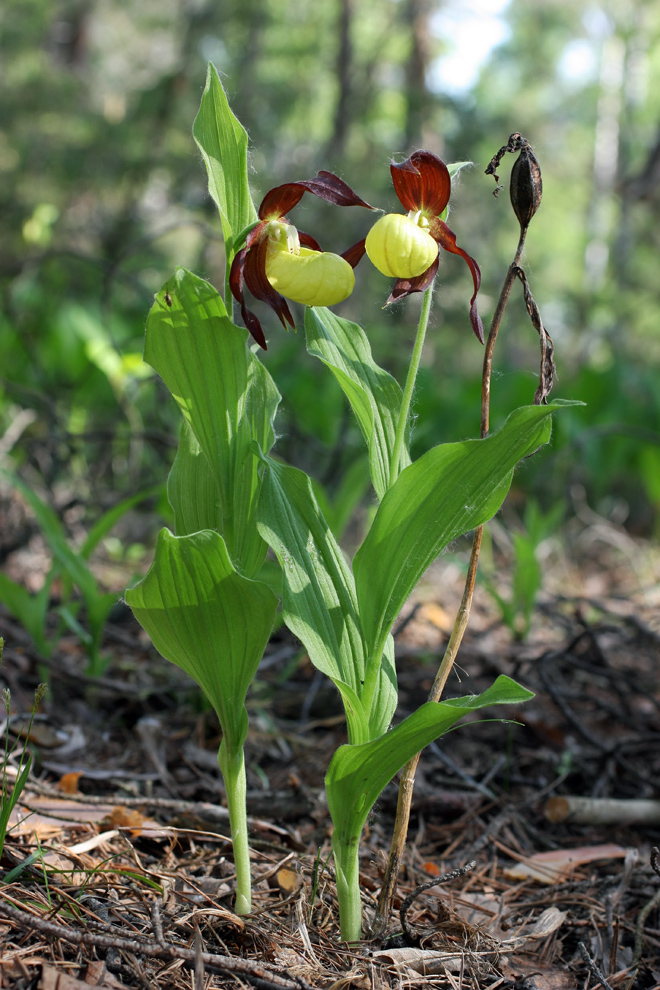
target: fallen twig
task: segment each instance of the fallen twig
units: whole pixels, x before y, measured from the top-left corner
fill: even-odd
[[[400,920],[404,935],[409,946],[414,946],[418,944],[419,939],[407,920],[407,914],[414,901],[421,893],[438,885],[447,883],[470,872],[476,865],[476,861],[472,861],[464,866],[451,871],[439,877],[424,883],[415,888],[402,902],[400,910]]]
[[[626,825],[633,822],[641,824],[660,824],[660,800],[625,800],[609,798],[597,798],[574,796],[556,796],[549,799],[544,808],[544,817],[552,823],[569,822],[579,824],[607,825],[611,824]]]
[[[209,972],[220,972],[242,977],[259,990],[314,990],[303,978],[275,971],[253,961],[210,953],[199,953],[194,949],[141,938],[125,938],[80,931],[52,922],[14,907],[5,901],[0,900],[0,915],[14,921],[23,926],[77,945],[86,945],[98,948],[112,948],[153,958],[168,960],[180,959],[194,968],[200,957]]]
[[[579,942],[579,946],[580,952],[590,972],[606,990],[613,990],[613,989],[590,955],[583,942]]]

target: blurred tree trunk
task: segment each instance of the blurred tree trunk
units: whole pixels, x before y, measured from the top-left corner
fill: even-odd
[[[406,144],[408,151],[423,144],[424,126],[428,119],[431,99],[426,83],[427,70],[430,58],[429,40],[429,19],[431,0],[406,0],[405,6],[404,19],[411,32],[411,47],[409,56],[405,66],[405,93],[407,101]]]
[[[239,83],[231,94],[233,112],[244,125],[252,124],[260,118],[260,101],[256,70],[261,52],[263,35],[269,24],[270,19],[266,6],[259,0],[241,0],[236,5],[236,21],[242,26],[244,34],[243,43],[233,68],[233,76]]]
[[[337,25],[338,43],[337,58],[335,72],[338,88],[338,95],[334,118],[333,131],[329,146],[334,156],[341,156],[344,150],[350,123],[350,110],[353,55],[351,37],[351,30],[353,10],[353,0],[339,0],[338,21]]]
[[[585,254],[585,288],[591,291],[598,291],[604,284],[607,274],[613,231],[616,217],[614,196],[619,164],[620,122],[622,106],[626,45],[615,29],[609,36],[604,38],[601,53],[600,82],[594,142],[593,179],[592,194],[589,215],[587,221],[587,242]]]

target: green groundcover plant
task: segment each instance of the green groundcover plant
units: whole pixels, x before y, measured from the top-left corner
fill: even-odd
[[[348,741],[331,758],[326,778],[328,804],[334,825],[333,844],[342,939],[356,941],[362,932],[358,860],[359,838],[371,808],[391,778],[426,745],[444,734],[463,717],[488,707],[524,702],[532,694],[503,675],[483,694],[426,703],[391,729],[398,698],[391,626],[429,564],[453,539],[487,522],[498,510],[509,488],[516,463],[549,441],[554,404],[544,401],[517,409],[494,435],[435,447],[412,463],[409,452],[410,406],[428,320],[439,248],[462,257],[471,271],[474,287],[469,313],[475,336],[484,339],[476,302],[481,272],[443,220],[451,189],[451,173],[436,155],[422,151],[391,167],[395,190],[406,213],[381,216],[365,239],[339,255],[322,251],[314,238],[297,230],[287,216],[306,192],[337,206],[372,209],[341,180],[327,172],[271,189],[256,211],[248,186],[246,132],[230,110],[216,71],[211,67],[193,132],[207,167],[210,192],[219,209],[226,250],[224,298],[210,283],[180,268],[157,295],[148,319],[144,357],[168,388],[184,415],[181,440],[167,485],[176,531],[161,530],[153,564],[143,581],[126,593],[126,600],[162,655],[194,677],[216,710],[223,734],[218,757],[226,788],[236,868],[236,911],[245,915],[251,908],[244,749],[248,726],[245,698],[273,628],[279,601],[261,574],[269,547],[282,568],[284,623],[303,643],[313,664],[335,683],[345,707]],[[258,353],[268,345],[263,327],[246,302],[247,292],[271,307],[284,326],[296,326],[286,299],[305,304],[304,328],[308,352],[323,363],[341,386],[364,438],[378,510],[350,566],[320,510],[310,477],[274,456],[274,419],[281,395]],[[389,302],[423,291],[422,313],[404,389],[375,362],[364,330],[327,309],[350,294],[355,283],[354,269],[365,252],[380,270],[396,279]],[[237,302],[246,330],[233,322]]]

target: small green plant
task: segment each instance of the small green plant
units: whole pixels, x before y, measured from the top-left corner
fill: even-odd
[[[358,851],[362,828],[380,792],[408,760],[466,716],[489,706],[524,702],[532,694],[504,675],[480,695],[439,701],[453,658],[442,666],[433,698],[391,729],[398,694],[391,627],[427,567],[452,540],[492,518],[508,491],[516,463],[549,441],[552,412],[562,403],[547,404],[547,363],[544,392],[536,404],[517,408],[495,434],[482,427],[482,438],[433,447],[412,463],[410,453],[411,403],[430,313],[440,247],[466,261],[474,283],[469,317],[477,339],[484,340],[476,303],[481,271],[443,220],[450,196],[452,171],[432,153],[421,151],[390,167],[396,193],[406,213],[381,217],[366,238],[366,253],[383,273],[396,278],[389,302],[423,291],[421,316],[404,387],[376,363],[363,328],[335,315],[327,307],[347,297],[354,284],[353,269],[365,252],[364,240],[338,255],[322,251],[314,239],[297,231],[287,216],[306,192],[337,206],[372,209],[333,173],[320,172],[314,179],[283,184],[266,194],[257,212],[249,195],[246,133],[230,109],[216,71],[211,66],[193,133],[207,165],[210,192],[219,209],[227,253],[224,299],[209,283],[180,268],[162,288],[148,317],[144,359],[157,371],[181,409],[184,421],[179,448],[167,485],[176,531],[161,530],[153,565],[142,582],[126,593],[126,600],[162,655],[185,670],[199,683],[217,712],[223,734],[218,759],[225,781],[237,875],[236,911],[245,915],[252,907],[246,820],[244,747],[248,726],[245,698],[273,626],[278,600],[261,573],[269,546],[281,565],[283,622],[303,643],[312,663],[335,683],[345,707],[348,741],[331,758],[325,782],[334,827],[333,844],[342,939],[358,941],[362,929]],[[370,480],[378,503],[371,527],[350,566],[320,508],[310,476],[271,455],[279,391],[256,352],[268,346],[264,328],[246,303],[247,291],[270,306],[284,325],[295,326],[287,299],[307,305],[304,323],[307,351],[324,365],[340,385],[365,441]],[[234,297],[246,328],[233,323]]]
[[[483,568],[481,576],[482,582],[499,607],[502,619],[515,638],[522,641],[528,636],[532,617],[538,594],[542,586],[543,575],[537,552],[539,546],[560,526],[565,510],[564,502],[557,502],[545,515],[534,498],[528,498],[523,517],[523,528],[511,532],[511,546],[513,561],[510,597],[505,597],[498,589],[492,569]]]
[[[9,740],[10,712],[11,697],[8,689],[4,689],[2,693],[6,715],[5,726],[5,739],[2,766],[2,774],[0,794],[0,858],[1,858],[9,826],[9,819],[27,782],[32,765],[33,755],[28,749],[28,743],[30,732],[36,711],[46,692],[47,688],[46,684],[40,684],[35,691],[34,702],[27,727],[23,731],[24,741],[13,785],[10,788],[8,771],[10,758],[19,744],[20,734],[17,735],[15,743],[10,747]],[[2,660],[4,641],[0,637],[0,664]]]
[[[110,610],[118,601],[118,594],[101,591],[87,563],[94,549],[124,514],[139,503],[161,491],[162,485],[155,486],[123,500],[102,515],[93,526],[79,551],[73,549],[68,542],[62,523],[54,511],[17,475],[6,475],[23,495],[33,512],[53,555],[53,563],[42,587],[34,596],[26,588],[0,573],[0,601],[14,617],[20,621],[30,635],[40,656],[47,659],[56,645],[62,628],[66,626],[80,638],[88,658],[86,673],[90,676],[100,676],[108,666],[100,651],[103,629]],[[59,576],[62,588],[61,602],[56,609],[60,627],[49,637],[46,626],[51,599],[52,584]],[[74,586],[78,589],[85,608],[85,626],[78,619],[79,602],[73,598]]]

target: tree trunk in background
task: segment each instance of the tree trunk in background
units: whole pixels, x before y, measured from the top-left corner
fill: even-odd
[[[603,287],[607,274],[613,227],[616,219],[614,193],[618,173],[620,128],[625,64],[625,43],[614,30],[603,42],[601,56],[600,89],[597,110],[594,151],[592,201],[587,222],[587,244],[585,254],[584,286],[587,291],[596,291]]]
[[[353,56],[351,38],[352,10],[353,0],[339,0],[338,20],[337,25],[338,45],[336,67],[335,73],[338,87],[338,95],[334,117],[333,132],[330,142],[330,149],[334,157],[342,156],[344,150],[350,122],[349,111],[350,107],[351,87],[352,61]]]
[[[236,6],[236,20],[243,25],[245,33],[245,41],[233,67],[234,77],[241,82],[231,94],[233,112],[246,126],[259,119],[259,87],[255,85],[255,68],[260,57],[262,42],[262,36],[268,25],[270,19],[265,6],[258,0],[242,0]]]
[[[431,98],[426,83],[426,76],[430,57],[429,40],[429,26],[430,0],[406,0],[404,18],[411,31],[411,51],[405,66],[405,92],[407,100],[406,145],[408,152],[424,143],[424,126],[427,121]]]

